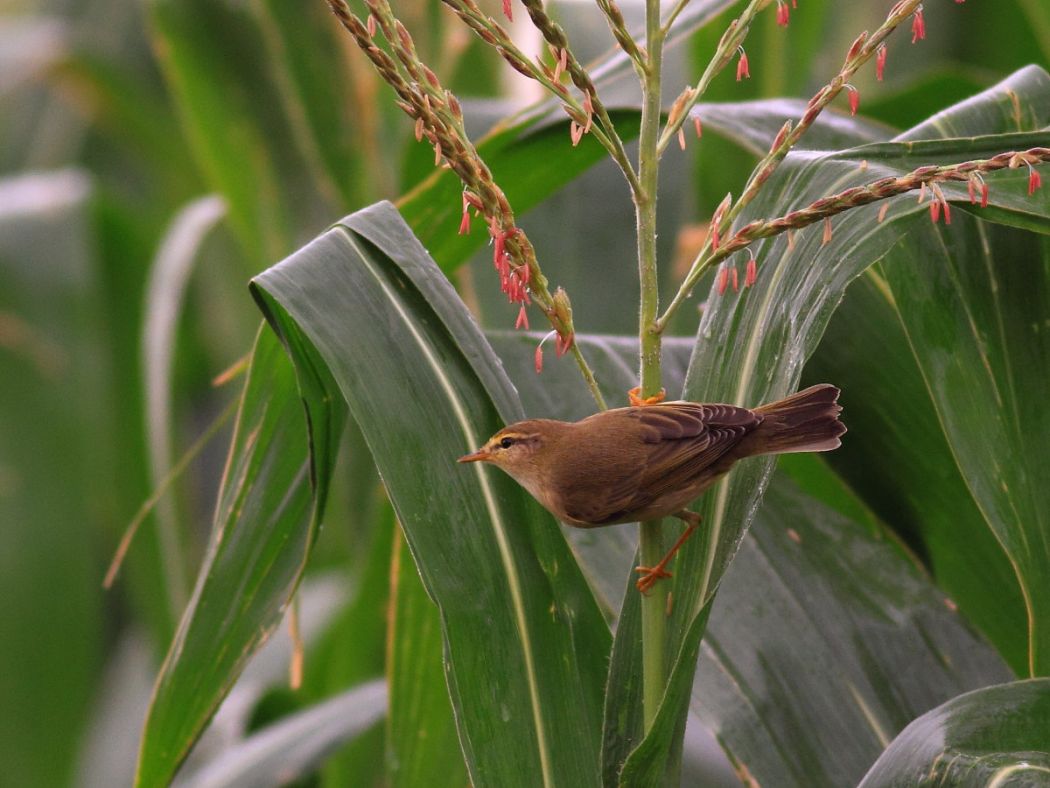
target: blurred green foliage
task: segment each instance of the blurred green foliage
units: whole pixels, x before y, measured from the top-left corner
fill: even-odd
[[[0,567],[5,613],[0,620],[0,755],[5,785],[34,786],[125,783],[133,765],[89,751],[89,732],[114,722],[101,676],[127,638],[145,641],[158,667],[183,613],[164,578],[166,560],[152,517],[138,535],[116,589],[104,593],[100,580],[124,527],[158,483],[149,457],[160,429],[175,436],[170,467],[236,396],[241,380],[216,388],[211,381],[247,354],[260,319],[246,291],[247,278],[297,249],[346,213],[416,186],[431,154],[412,140],[411,127],[319,1],[296,7],[269,0],[249,4],[195,0],[28,0],[8,6],[0,23]],[[293,701],[275,693],[265,707],[275,716],[405,663],[386,653],[387,575],[391,552],[412,573],[406,548],[392,543],[392,517],[362,438],[352,429],[306,583],[332,569],[349,582],[335,603],[307,610],[306,682]],[[1040,0],[969,3],[928,8],[929,39],[913,47],[902,34],[893,42],[884,83],[860,79],[861,114],[901,129],[1029,64],[1050,60],[1050,13]],[[613,169],[601,165],[524,215],[550,279],[570,286],[582,330],[634,331],[633,235],[627,194]],[[803,0],[784,31],[766,13],[748,45],[753,79],[738,84],[725,73],[706,97],[718,102],[782,95],[805,99],[835,68],[856,33],[877,23],[887,5]],[[172,409],[163,425],[147,424],[141,348],[147,283],[162,239],[180,208],[208,192],[225,199],[230,219],[197,248],[188,295],[177,316],[170,387]],[[424,55],[458,94],[484,99],[468,111],[481,125],[524,101],[521,86],[436,3],[414,0],[400,8]],[[661,252],[670,263],[680,226],[702,221],[727,192],[737,190],[755,158],[731,142],[709,133],[668,179]],[[202,562],[229,439],[228,429],[206,447],[169,491],[184,552],[175,570],[190,581]],[[416,747],[396,714],[388,731],[375,729],[322,770],[321,784],[343,786],[372,750]],[[397,589],[396,628],[414,632],[430,654],[425,675],[438,674],[433,613],[420,589],[402,574]],[[845,453],[839,468],[877,515],[906,530],[913,525],[897,512],[924,508],[886,495],[891,481],[866,472]],[[490,327],[507,328],[513,318],[498,300],[486,259],[456,273],[456,282]],[[676,51],[678,73],[691,75],[706,59],[729,17],[725,15]],[[1017,669],[1017,593],[1003,590],[1002,618],[985,629]],[[567,6],[562,17],[581,46],[600,53],[610,44],[604,24]],[[931,544],[951,536],[904,533],[947,587],[965,574]],[[840,357],[846,340],[835,339],[814,367],[865,375]],[[139,692],[122,722],[125,736],[138,737],[146,699]],[[260,679],[253,698],[283,679],[283,666]],[[203,741],[200,759],[221,751],[221,744]],[[609,309],[608,292],[622,293],[624,308]],[[365,784],[383,780],[374,761]],[[686,334],[695,328],[695,312],[680,324]],[[446,713],[438,697],[419,703]],[[587,289],[597,270],[607,286]],[[953,497],[951,477],[938,495]],[[952,590],[962,603],[974,590]],[[456,204],[430,208],[459,213]]]

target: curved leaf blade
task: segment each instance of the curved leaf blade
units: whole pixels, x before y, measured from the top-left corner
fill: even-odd
[[[305,419],[295,376],[274,335],[260,330],[249,368],[216,512],[211,540],[190,601],[157,679],[140,749],[136,785],[156,785],[168,783],[252,654],[272,632],[297,585],[323,509],[326,484],[315,493],[310,484],[315,477],[326,481],[332,468],[331,448],[342,427],[343,412],[318,402]],[[313,452],[308,455],[308,424]]]
[[[998,685],[977,690],[953,699],[915,720],[890,745],[861,782],[861,788],[881,788],[885,786],[934,785],[1044,785],[1050,778],[1050,754],[1047,749],[1050,726],[1050,679],[1043,678]]]
[[[487,344],[449,284],[392,206],[384,202],[353,215],[293,256],[253,280],[253,291],[267,316],[296,356],[307,346],[337,381],[327,397],[345,397],[381,471],[427,591],[440,607],[447,658],[447,679],[472,780],[481,785],[595,784],[603,683],[593,667],[608,656],[609,632],[554,520],[512,480],[483,468],[457,466],[455,458],[478,445],[505,422],[521,417],[520,403]]]

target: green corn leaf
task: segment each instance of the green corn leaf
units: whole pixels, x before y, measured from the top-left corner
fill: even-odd
[[[381,204],[353,215],[296,254],[253,280],[253,293],[301,368],[309,362],[330,371],[338,386],[318,395],[329,400],[345,398],[375,457],[426,589],[439,606],[447,660],[447,680],[471,779],[478,785],[596,784],[603,676],[592,667],[608,658],[609,632],[554,520],[511,480],[486,468],[457,466],[455,458],[478,445],[503,424],[521,416],[520,404],[490,349],[443,276],[390,204]]]
[[[973,785],[994,786],[1044,786],[1050,779],[1050,754],[1048,750],[1048,732],[1050,728],[1050,679],[1042,678],[987,687],[954,698],[914,721],[891,744],[860,783],[861,788],[922,785],[937,786]]]
[[[884,222],[877,221],[878,207],[854,211],[836,223],[832,240],[823,244],[820,226],[799,233],[792,251],[783,237],[751,246],[760,262],[760,276],[755,288],[721,297],[712,289],[683,391],[686,399],[698,401],[725,401],[752,406],[782,397],[795,389],[805,363],[848,283],[910,233],[918,243],[930,226],[926,207],[907,196],[895,199]],[[738,219],[741,224],[762,217],[781,215],[823,197],[888,174],[902,174],[919,165],[988,157],[1004,150],[1029,148],[1046,142],[1046,131],[1017,132],[1013,117],[1006,109],[1018,101],[1035,115],[1024,127],[1042,129],[1050,119],[1050,75],[1035,67],[1023,70],[992,89],[935,117],[930,126],[949,123],[956,134],[964,127],[971,136],[919,142],[904,134],[902,142],[876,143],[841,153],[798,153],[788,157],[760,195]],[[673,585],[675,611],[670,620],[674,658],[670,685],[682,688],[679,672],[694,670],[702,629],[694,625],[707,606],[754,513],[773,469],[773,458],[745,462],[698,503],[706,526],[679,554]],[[1050,198],[1044,194],[1030,200],[1026,194],[1027,173],[1008,171],[989,178],[995,208],[981,215],[1025,226],[1038,226],[1050,217]],[[680,691],[666,694],[655,725],[665,733],[684,719],[688,696]],[[638,759],[660,758],[670,774],[676,769],[666,736],[663,749],[644,746]],[[944,189],[950,199],[966,201],[966,187]],[[628,763],[627,769],[649,771],[646,766]],[[640,670],[640,650],[634,651],[635,669]]]

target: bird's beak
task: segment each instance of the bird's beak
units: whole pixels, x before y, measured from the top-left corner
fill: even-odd
[[[458,458],[458,463],[465,463],[483,461],[489,459],[490,453],[483,448],[477,451]]]

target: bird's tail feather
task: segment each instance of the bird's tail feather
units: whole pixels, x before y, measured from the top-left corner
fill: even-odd
[[[762,433],[762,454],[773,454],[828,451],[840,447],[840,436],[846,432],[846,426],[837,418],[842,409],[837,402],[840,390],[831,384],[817,384],[778,401],[755,408],[755,412],[763,416],[764,420],[757,431]]]

